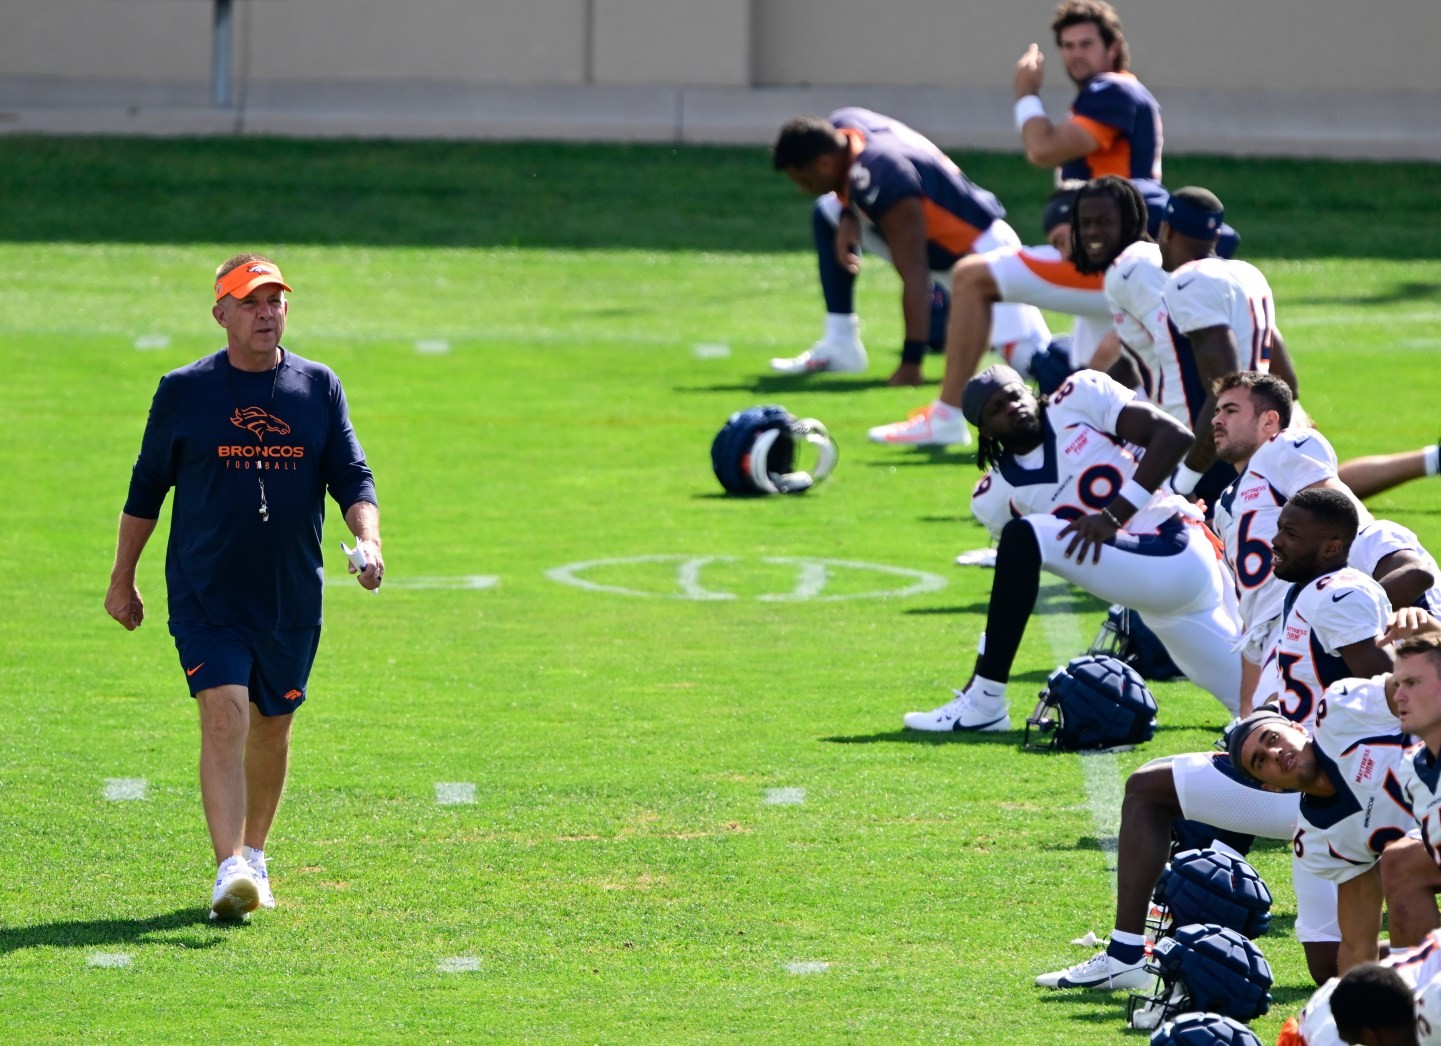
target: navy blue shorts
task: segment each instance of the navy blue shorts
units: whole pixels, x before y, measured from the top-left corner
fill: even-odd
[[[171,622],[169,626],[192,697],[200,691],[224,685],[240,685],[248,688],[250,701],[266,717],[290,714],[305,700],[308,679],[319,645],[320,627],[263,631],[231,626]]]

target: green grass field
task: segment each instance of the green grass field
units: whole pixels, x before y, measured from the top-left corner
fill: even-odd
[[[903,733],[902,713],[940,704],[968,677],[991,573],[952,566],[955,553],[987,543],[968,511],[974,455],[871,446],[864,430],[925,402],[930,392],[884,388],[900,333],[895,275],[873,265],[860,285],[872,373],[799,380],[766,375],[766,359],[808,346],[820,327],[806,201],[752,148],[1,139],[0,423],[7,531],[0,552],[9,608],[0,618],[0,692],[9,706],[0,759],[0,1033],[6,1042],[836,1042],[1066,1043],[1124,1041],[1124,996],[1047,994],[1031,978],[1090,954],[1068,941],[1112,926],[1108,843],[1123,775],[1152,756],[1210,746],[1224,713],[1190,684],[1158,684],[1162,728],[1144,751],[1092,760],[1019,751],[1019,733],[955,741]],[[206,923],[211,864],[196,783],[197,726],[164,622],[163,521],[139,572],[151,617],[129,635],[102,610],[118,515],[157,378],[222,344],[206,300],[212,267],[239,248],[271,251],[294,286],[287,346],[338,371],[380,489],[388,573],[379,598],[346,583],[334,505],[327,521],[327,626],[307,705],[298,718],[290,787],[269,847],[279,908],[228,930]],[[1308,408],[1344,457],[1417,447],[1437,439],[1435,360],[1441,345],[1441,232],[1430,220],[1437,168],[1173,158],[1167,180],[1214,187],[1274,288]],[[723,498],[709,470],[708,443],[731,411],[765,401],[825,420],[842,450],[835,477],[811,496],[748,501]],[[1096,601],[1053,584],[1023,648],[1011,694],[1018,724],[1050,669],[1089,642],[1102,616]],[[1273,933],[1259,941],[1278,975],[1273,1012],[1255,1025],[1267,1042],[1310,992],[1296,941],[1286,851],[1265,844],[1252,857],[1277,896]],[[1047,176],[1006,155],[959,158],[1006,202],[1023,237],[1035,240]],[[1372,504],[1441,547],[1441,481],[1423,480]],[[832,561],[818,599],[795,596],[816,561]],[[144,799],[107,800],[107,782],[141,780]]]

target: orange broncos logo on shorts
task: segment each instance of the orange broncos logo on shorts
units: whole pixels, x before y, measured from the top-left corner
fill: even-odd
[[[303,697],[303,691],[296,689],[291,689],[286,692],[284,696],[285,700],[294,702]]]

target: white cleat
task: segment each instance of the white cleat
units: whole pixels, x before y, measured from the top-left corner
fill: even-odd
[[[1011,726],[1004,695],[984,695],[985,701],[978,701],[968,692],[957,690],[952,701],[930,712],[909,712],[903,718],[904,726],[910,729],[929,732],[995,732],[1011,730]]]
[[[956,565],[961,566],[973,566],[987,568],[996,568],[997,552],[995,547],[976,549],[961,553],[956,558]]]
[[[776,372],[789,375],[802,375],[821,372],[846,373],[856,373],[865,371],[869,362],[866,351],[859,339],[844,341],[824,337],[809,349],[794,358],[773,358],[770,362],[771,369]]]
[[[250,855],[246,856],[246,862],[257,885],[259,896],[259,907],[266,909],[274,909],[276,904],[269,880],[267,862],[263,853],[255,856]]]
[[[868,432],[868,437],[872,442],[919,446],[970,446],[972,438],[964,417],[959,410],[948,412],[943,418],[934,403],[911,412],[906,421],[873,427]]]
[[[1034,981],[1037,986],[1055,989],[1079,988],[1104,991],[1127,990],[1137,990],[1150,986],[1154,981],[1154,975],[1146,971],[1146,961],[1144,957],[1135,964],[1123,964],[1103,951],[1083,962],[1063,970],[1038,976]]]
[[[222,863],[217,873],[212,899],[210,919],[215,920],[243,920],[260,905],[260,888],[245,859],[233,856]]]

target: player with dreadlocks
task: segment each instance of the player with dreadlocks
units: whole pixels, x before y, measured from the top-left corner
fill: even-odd
[[[1187,427],[1105,375],[1088,369],[1075,373],[1048,401],[1039,401],[1013,369],[996,365],[968,381],[961,399],[965,418],[980,432],[979,459],[986,473],[972,494],[972,512],[999,540],[986,627],[971,680],[944,707],[903,717],[907,728],[930,731],[999,731],[1011,728],[1005,686],[1038,596],[1042,568],[1104,600],[1139,610],[1182,671],[1234,714],[1239,706],[1240,668],[1233,649],[1241,634],[1235,592],[1198,510],[1168,489],[1165,480],[1194,441]]]

